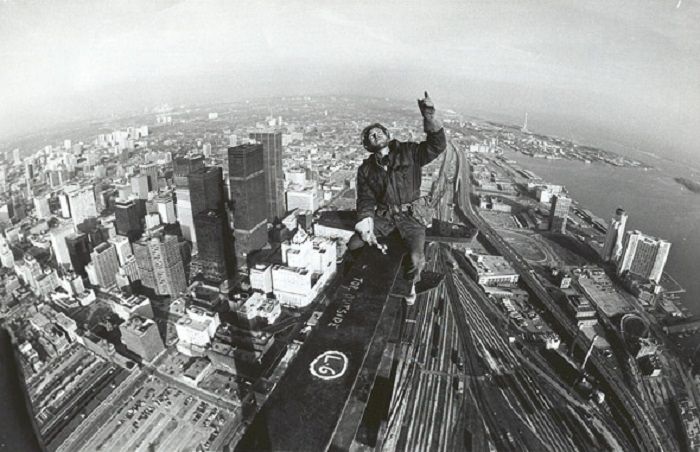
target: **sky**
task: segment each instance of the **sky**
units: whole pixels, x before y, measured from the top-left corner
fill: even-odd
[[[700,161],[695,132],[700,130],[700,5],[697,0],[600,0],[410,1],[205,1],[0,0],[0,143],[16,135],[62,121],[152,107],[159,103],[226,101],[265,96],[308,94],[361,94],[414,101],[426,88],[438,105],[482,117],[520,121],[527,110],[531,130],[558,133],[571,138],[599,138],[656,153]]]

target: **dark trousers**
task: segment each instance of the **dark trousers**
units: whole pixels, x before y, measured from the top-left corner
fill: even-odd
[[[424,248],[425,244],[426,228],[420,223],[408,212],[395,214],[387,213],[383,215],[374,215],[374,232],[378,239],[386,238],[391,233],[397,229],[405,244],[409,253],[409,264],[406,273],[407,279],[412,280],[414,283],[420,280],[420,275],[425,263],[425,259]],[[360,248],[366,244],[357,232],[350,239],[347,246],[351,252]]]

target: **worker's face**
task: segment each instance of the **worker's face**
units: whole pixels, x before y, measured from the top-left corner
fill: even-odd
[[[375,127],[369,130],[368,137],[369,145],[370,149],[374,152],[380,151],[388,145],[389,140],[387,135],[380,127]]]

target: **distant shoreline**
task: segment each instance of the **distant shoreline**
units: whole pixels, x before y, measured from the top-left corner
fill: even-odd
[[[677,177],[673,179],[679,184],[683,186],[692,192],[698,194],[700,194],[700,182],[697,182],[693,180],[683,177]]]

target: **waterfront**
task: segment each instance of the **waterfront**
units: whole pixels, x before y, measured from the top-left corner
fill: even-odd
[[[623,168],[597,163],[587,164],[579,161],[534,159],[515,152],[506,152],[503,156],[515,160],[523,167],[534,172],[548,182],[565,185],[571,196],[583,206],[608,221],[617,207],[623,207],[629,215],[628,229],[636,229],[671,241],[672,245],[666,269],[687,291],[682,300],[690,314],[700,315],[700,280],[697,276],[697,262],[700,257],[700,195],[690,192],[672,179],[680,174],[684,175],[682,166],[673,162],[652,161],[656,168],[648,171],[632,168]]]

